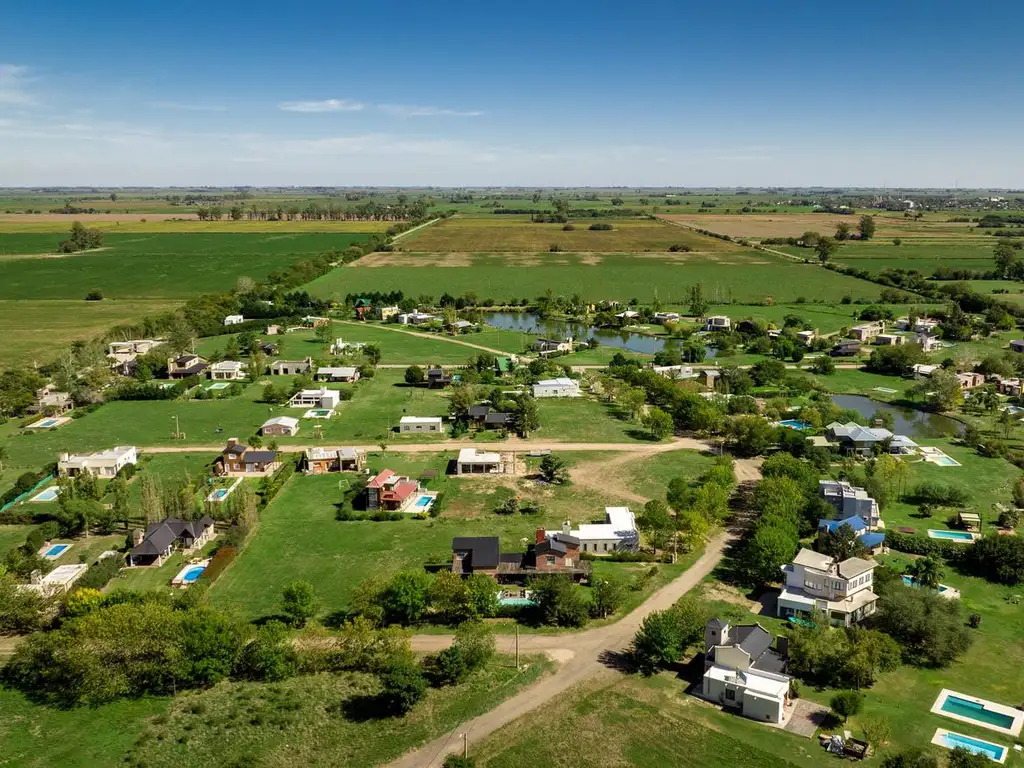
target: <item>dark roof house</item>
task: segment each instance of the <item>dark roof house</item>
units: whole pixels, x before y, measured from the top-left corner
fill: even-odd
[[[161,564],[164,558],[178,545],[187,550],[200,546],[210,539],[214,531],[215,521],[208,515],[196,520],[183,520],[179,518],[168,518],[148,526],[143,537],[128,554],[128,566]]]

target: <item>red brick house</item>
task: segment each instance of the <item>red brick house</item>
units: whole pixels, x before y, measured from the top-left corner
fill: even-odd
[[[215,460],[215,466],[217,473],[223,475],[246,474],[264,474],[275,471],[280,465],[275,451],[256,449],[242,444],[235,438],[230,438],[226,447],[220,456]]]
[[[419,483],[406,476],[402,476],[388,469],[384,469],[366,485],[368,509],[384,509],[390,511],[403,511],[412,503],[420,489]]]

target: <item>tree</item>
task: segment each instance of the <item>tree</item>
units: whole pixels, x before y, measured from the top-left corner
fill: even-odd
[[[129,505],[129,491],[127,482],[123,476],[119,475],[110,483],[110,489],[113,497],[112,504],[113,519],[118,522],[123,524],[127,530],[130,512]]]
[[[526,395],[521,395],[515,401],[515,406],[513,412],[515,419],[516,428],[520,436],[525,437],[540,427],[539,411],[535,400],[532,396]]]
[[[850,226],[846,221],[841,221],[836,224],[835,239],[841,241],[849,239],[851,230]]]
[[[653,439],[657,440],[661,440],[672,434],[674,427],[674,423],[672,418],[668,413],[657,407],[651,406],[645,414],[642,420],[643,425],[649,430]]]
[[[835,363],[830,355],[824,354],[817,357],[810,366],[812,372],[819,375],[832,375],[836,369]]]
[[[684,649],[682,633],[676,618],[670,610],[666,611],[656,611],[645,617],[634,638],[631,649],[634,662],[641,673],[649,676],[655,673],[658,669],[675,663],[680,660]]]
[[[812,231],[806,231],[800,238],[800,242],[803,247],[810,248],[814,248],[821,237],[819,233]]]
[[[318,613],[318,606],[313,585],[305,581],[294,581],[285,587],[282,594],[282,611],[290,620],[293,626],[302,627]]]
[[[837,242],[832,238],[824,236],[819,238],[814,247],[816,253],[820,262],[824,264],[828,262],[831,256],[837,249]]]
[[[417,365],[411,365],[406,369],[404,379],[406,383],[412,386],[419,386],[426,382],[426,375],[423,369]]]
[[[909,394],[924,397],[929,407],[936,411],[950,411],[963,402],[963,392],[956,374],[946,370],[940,369],[932,373],[932,376],[907,390]]]
[[[909,563],[906,569],[906,573],[911,576],[919,586],[930,589],[937,589],[943,577],[943,572],[941,562],[937,557],[929,556],[920,558]]]
[[[799,539],[795,527],[776,524],[758,524],[747,541],[742,554],[742,566],[751,582],[767,584],[779,581],[781,567],[790,561],[799,545]]]
[[[866,555],[865,547],[861,544],[852,527],[848,523],[843,524],[827,531],[821,538],[818,547],[822,553],[834,558],[837,562],[841,562],[852,557]]]
[[[898,588],[887,590],[879,600],[874,622],[878,629],[887,634],[900,644],[904,662],[921,666],[942,667],[951,663],[965,652],[973,641],[963,619],[960,601],[943,598],[933,590]]]
[[[420,669],[413,662],[401,662],[392,666],[379,675],[382,690],[378,697],[381,709],[385,712],[394,716],[402,716],[409,712],[422,698],[426,692],[428,685]]]
[[[862,719],[861,725],[866,741],[877,749],[888,741],[891,731],[888,721],[880,717],[867,717]]]
[[[314,330],[314,336],[321,345],[326,348],[330,346],[335,339],[335,334],[332,323],[328,322],[317,324]]]
[[[729,427],[729,434],[732,447],[736,454],[747,457],[760,455],[766,452],[776,440],[776,428],[760,416],[742,416],[732,421]]]
[[[986,768],[991,765],[991,759],[984,754],[970,751],[963,747],[955,747],[950,753],[948,759],[947,768]]]
[[[86,294],[85,299],[87,301],[101,301],[104,299],[104,295],[102,289],[98,288],[93,288]]]
[[[430,585],[430,577],[423,571],[404,571],[395,574],[383,589],[379,599],[383,614],[383,619],[386,624],[398,624],[405,626],[417,623],[424,615],[428,606],[428,596]]]
[[[882,762],[881,768],[939,768],[938,758],[919,747],[909,747],[897,753],[886,755]]]
[[[596,577],[592,583],[592,602],[591,609],[594,616],[603,619],[617,611],[621,606],[625,598],[625,586],[617,579],[605,577]]]
[[[469,671],[473,671],[483,667],[493,658],[496,648],[496,641],[493,630],[485,623],[476,620],[462,622],[456,629],[452,647],[458,650],[464,660]]]
[[[643,388],[639,387],[626,386],[620,392],[618,396],[618,402],[630,415],[633,420],[638,419],[643,412],[646,401],[646,394]]]
[[[477,764],[475,758],[454,754],[449,754],[445,759],[442,768],[476,768]]]
[[[363,355],[367,358],[371,365],[376,366],[379,364],[382,354],[379,344],[366,344],[362,350]]]
[[[851,716],[856,715],[861,709],[863,702],[863,695],[858,691],[847,690],[839,692],[833,696],[830,702],[830,706],[832,710],[842,717],[844,721],[848,720]]]
[[[666,503],[659,500],[651,500],[646,502],[641,513],[637,519],[637,526],[647,535],[655,549],[660,545],[664,546],[665,541],[673,528],[673,521]]]
[[[698,282],[689,289],[689,311],[690,315],[698,318],[703,318],[706,314],[710,306],[704,295],[702,283]]]
[[[528,586],[533,593],[533,599],[537,606],[538,615],[542,623],[552,626],[579,627],[585,624],[589,615],[589,606],[581,591],[566,574],[547,574],[530,578]]]
[[[993,254],[997,271],[1001,277],[1006,278],[1014,265],[1018,261],[1016,250],[1010,241],[1000,240],[993,249]]]
[[[259,681],[277,681],[287,679],[296,673],[299,663],[298,655],[289,636],[287,627],[279,621],[272,620],[258,627],[253,638],[244,645],[235,669],[236,674],[247,679]]]
[[[995,582],[1010,585],[1024,584],[1024,538],[1017,536],[988,535],[975,542],[965,554],[965,564],[976,574]]]
[[[568,466],[563,458],[554,454],[549,454],[541,460],[539,468],[542,476],[547,482],[552,483],[563,484],[568,481],[570,476]]]
[[[858,228],[861,240],[869,240],[874,236],[876,227],[874,217],[869,215],[862,215],[859,220],[858,224]]]

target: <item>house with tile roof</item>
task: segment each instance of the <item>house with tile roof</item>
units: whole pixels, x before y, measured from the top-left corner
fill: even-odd
[[[832,625],[849,626],[874,613],[876,609],[878,597],[872,590],[874,569],[878,565],[873,561],[855,557],[838,562],[834,558],[802,547],[792,562],[781,567],[784,586],[777,600],[777,617],[804,617],[812,619],[823,615]]]
[[[849,527],[860,544],[873,554],[884,546],[885,533],[877,531],[872,531],[867,522],[861,516],[855,515],[844,519],[836,520],[819,519],[818,524],[818,531],[819,539],[830,533],[837,531],[844,526]]]
[[[148,526],[144,534],[139,537],[125,559],[128,567],[160,566],[169,555],[177,548],[186,553],[202,547],[216,535],[214,519],[207,515],[197,520],[185,520],[177,518],[168,518]]]
[[[406,476],[400,475],[389,469],[384,469],[367,483],[366,490],[368,508],[372,510],[381,509],[389,511],[403,512],[412,504],[420,488],[419,483]]]

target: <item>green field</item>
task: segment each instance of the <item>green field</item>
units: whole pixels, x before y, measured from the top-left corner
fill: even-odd
[[[298,260],[334,249],[342,249],[365,236],[358,234],[264,234],[124,234],[106,234],[103,248],[60,258],[36,258],[37,254],[53,254],[61,237],[50,234],[0,234],[0,299],[81,299],[93,288],[101,288],[106,298],[187,298],[201,293],[231,289],[240,275],[260,279],[273,270],[286,267]]]
[[[568,252],[616,252],[667,251],[671,245],[680,245],[695,251],[721,251],[736,250],[736,246],[724,241],[704,236],[662,222],[643,219],[579,220],[572,223],[574,230],[565,231],[562,223],[535,223],[503,216],[486,218],[451,218],[419,231],[402,240],[400,249],[421,252],[461,252],[544,251],[555,245]],[[597,223],[611,225],[612,231],[590,230],[590,226]]]
[[[457,296],[471,291],[481,298],[499,301],[538,297],[547,291],[568,296],[578,293],[588,301],[632,299],[649,302],[657,298],[666,304],[686,303],[689,288],[700,282],[712,303],[792,302],[801,297],[807,301],[838,302],[843,296],[874,301],[880,293],[878,285],[763,252],[737,251],[717,254],[669,254],[663,257],[643,254],[570,254],[448,255],[405,253],[375,255],[325,275],[307,286],[315,296],[336,299],[366,291],[400,290],[411,296],[426,294],[436,298],[444,292]]]
[[[995,268],[992,255],[993,240],[971,240],[954,244],[946,243],[926,244],[904,243],[897,247],[890,242],[878,241],[844,244],[832,257],[834,261],[863,269],[878,271],[885,269],[897,269],[916,270],[929,277],[939,267],[980,271],[989,271]],[[798,255],[806,255],[806,249],[787,249]]]
[[[4,336],[4,344],[0,354],[0,368],[24,364],[41,364],[49,362],[62,350],[78,339],[99,336],[116,324],[133,322],[144,316],[156,314],[170,309],[173,305],[165,300],[124,299],[87,302],[80,297],[73,300],[0,300],[0,331]]]
[[[210,689],[169,697],[126,700],[93,708],[58,709],[31,704],[22,694],[0,687],[0,709],[6,714],[0,723],[0,743],[4,744],[4,764],[29,768],[110,766],[120,764],[193,768],[242,764],[267,768],[280,765],[347,766],[369,768],[446,733],[464,720],[489,710],[551,669],[552,663],[540,657],[526,657],[523,670],[516,670],[506,657],[497,656],[488,667],[459,685],[430,690],[413,712],[404,718],[367,719],[357,710],[362,696],[372,695],[379,689],[375,676],[351,673],[303,676],[276,683],[222,683]]]

